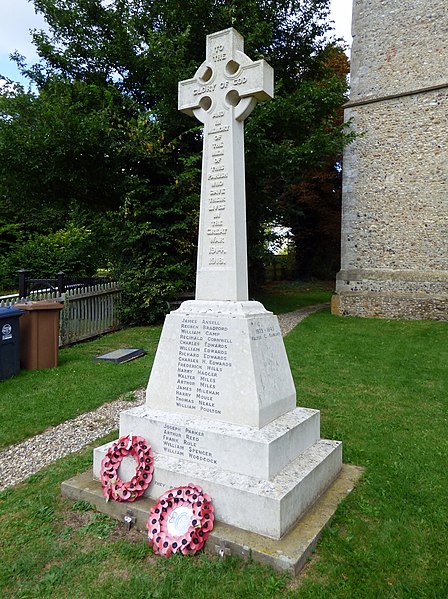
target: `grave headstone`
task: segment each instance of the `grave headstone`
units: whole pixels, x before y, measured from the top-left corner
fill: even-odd
[[[273,97],[273,71],[264,61],[253,62],[243,53],[243,38],[232,28],[207,36],[206,59],[191,79],[179,83],[179,108],[195,116],[204,123],[204,144],[196,299],[185,302],[176,310],[167,315],[147,388],[146,404],[123,412],[120,419],[120,435],[137,434],[147,438],[154,451],[154,478],[145,494],[155,499],[168,488],[191,483],[199,485],[213,498],[216,518],[223,522],[279,540],[334,480],[342,466],[342,447],[340,442],[320,439],[319,411],[296,407],[296,393],[277,319],[258,302],[247,300],[247,281],[243,122],[258,102]],[[98,478],[101,460],[106,450],[104,446],[94,452],[94,473]],[[131,478],[135,465],[123,460],[121,478]]]

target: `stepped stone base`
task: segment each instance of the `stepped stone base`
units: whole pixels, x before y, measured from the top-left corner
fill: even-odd
[[[325,491],[336,477],[342,466],[342,444],[337,441],[320,440],[304,451],[271,480],[262,479],[221,469],[217,467],[165,455],[154,454],[154,477],[145,495],[155,500],[168,489],[190,483],[198,484],[212,497],[216,518],[221,522],[275,539],[280,539]],[[129,480],[135,474],[135,461],[131,458],[125,458],[120,466],[119,475],[122,480]],[[94,453],[94,476],[99,478],[100,464],[109,444],[96,449]]]
[[[318,410],[298,408],[281,416],[261,429],[204,419],[152,409],[145,404],[120,413],[120,436],[131,434],[138,434],[149,440],[155,453],[169,457],[176,457],[238,473],[269,480],[279,473],[282,469],[302,452],[320,439],[320,414]]]
[[[199,485],[211,496],[217,519],[223,523],[275,539],[283,537],[336,478],[342,466],[342,446],[340,442],[320,439],[320,411],[296,407],[296,392],[277,318],[257,301],[185,301],[179,309],[170,313],[166,318],[147,388],[146,404],[120,414],[120,436],[140,435],[149,441],[154,455],[154,476],[145,496],[156,499],[168,489],[193,483]],[[119,478],[129,481],[135,473],[135,462],[129,455],[120,465]],[[101,462],[107,450],[107,445],[94,451],[94,475],[99,479]]]

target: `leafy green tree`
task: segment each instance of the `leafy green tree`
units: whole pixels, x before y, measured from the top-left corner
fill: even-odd
[[[255,166],[251,188],[253,192],[251,198],[257,197],[259,209],[268,208],[264,218],[282,226],[290,228],[295,247],[295,276],[299,278],[332,278],[340,266],[340,232],[342,177],[342,159],[341,150],[344,144],[352,139],[352,134],[347,133],[343,121],[342,103],[346,93],[349,62],[343,49],[333,44],[328,44],[318,57],[318,68],[291,93],[283,98],[280,93],[274,101],[262,105],[252,121],[248,121],[249,151],[253,153],[253,159],[248,161],[249,169]],[[260,137],[258,147],[252,135],[259,136],[263,127],[269,129]],[[266,166],[262,170],[262,163],[254,164],[263,154]],[[266,199],[259,203],[264,193]],[[255,150],[250,147],[255,142]],[[257,172],[263,176],[257,178]],[[270,202],[269,197],[276,199]]]
[[[98,243],[94,254],[100,267],[112,265],[116,273],[127,280],[126,288],[133,289],[128,281],[138,282],[126,305],[136,307],[125,312],[130,320],[149,320],[154,317],[154,309],[145,308],[150,304],[166,307],[166,302],[159,301],[162,293],[172,295],[178,288],[191,283],[192,272],[191,263],[192,242],[188,245],[197,217],[196,210],[187,207],[189,200],[196,204],[196,195],[185,193],[168,193],[171,179],[179,191],[184,183],[188,183],[188,174],[192,167],[186,168],[183,176],[176,179],[170,163],[175,142],[165,143],[165,135],[158,121],[145,112],[139,112],[134,102],[122,94],[111,84],[103,85],[54,75],[45,82],[38,95],[23,92],[0,98],[0,146],[5,159],[0,168],[2,175],[0,188],[3,199],[0,215],[0,238],[5,246],[14,242],[27,247],[35,247],[35,236],[52,235],[65,224],[71,227],[89,227]],[[17,262],[37,274],[42,272],[41,255],[34,260],[29,252],[10,250],[10,257],[3,259],[2,286],[10,286]],[[176,256],[181,266],[178,284],[168,285],[168,270],[165,285],[153,279],[163,271],[163,264]],[[49,251],[47,277],[56,263],[65,264],[63,251],[56,262]],[[187,266],[182,255],[183,250],[188,252]],[[143,264],[144,277],[132,271],[141,270]],[[188,216],[188,209],[194,222]]]
[[[61,229],[53,233],[45,234],[35,233],[28,237],[23,235],[19,236],[18,241],[8,252],[0,256],[0,279],[2,288],[14,288],[17,283],[17,271],[25,264],[35,278],[53,278],[58,272],[62,271],[69,275],[75,274],[79,276],[91,276],[97,271],[98,259],[96,253],[97,245],[93,237],[92,231],[82,227],[69,227],[65,229]]]
[[[258,107],[246,124],[248,224],[251,265],[257,264],[267,224],[280,220],[282,204],[279,200],[304,171],[326,163],[331,155],[337,155],[345,141],[343,129],[334,116],[344,99],[346,83],[333,76],[326,60],[329,0],[193,0],[189,2],[165,0],[33,0],[49,25],[49,33],[36,31],[33,38],[41,61],[30,68],[19,55],[15,59],[38,89],[38,94],[20,93],[3,98],[0,128],[0,151],[5,151],[6,160],[0,168],[0,175],[17,167],[19,173],[0,185],[0,193],[10,207],[9,216],[18,197],[27,198],[29,219],[24,212],[15,215],[14,222],[27,223],[35,230],[53,229],[55,221],[64,220],[71,202],[102,214],[102,227],[110,229],[109,241],[103,247],[128,290],[129,320],[150,320],[156,316],[150,304],[161,309],[167,296],[193,283],[200,175],[201,130],[193,120],[177,111],[177,81],[191,77],[204,58],[206,34],[234,25],[245,38],[245,51],[252,59],[265,58],[274,68],[276,79],[276,99]]]
[[[60,227],[61,222],[67,219],[72,205],[90,205],[97,208],[119,206],[125,182],[121,173],[122,164],[117,149],[126,143],[126,130],[120,125],[121,113],[117,113],[114,105],[118,96],[113,86],[101,86],[52,76],[36,95],[30,92],[22,92],[5,96],[0,95],[0,154],[3,158],[0,166],[1,178],[2,214],[8,215],[10,222],[21,223],[23,231],[49,232]]]

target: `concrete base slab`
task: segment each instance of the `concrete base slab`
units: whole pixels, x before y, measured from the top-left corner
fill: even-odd
[[[205,551],[210,554],[217,554],[222,557],[233,555],[251,559],[269,565],[278,570],[288,571],[296,575],[302,568],[311,554],[323,530],[334,514],[339,503],[351,492],[363,473],[363,469],[357,466],[344,464],[338,476],[326,491],[288,533],[278,541],[255,533],[246,531],[217,521],[205,545]],[[74,501],[83,500],[90,502],[97,510],[125,523],[125,516],[131,519],[135,528],[146,533],[146,523],[153,500],[143,497],[132,503],[107,502],[103,496],[100,482],[93,479],[92,469],[62,483],[61,487],[62,495]]]

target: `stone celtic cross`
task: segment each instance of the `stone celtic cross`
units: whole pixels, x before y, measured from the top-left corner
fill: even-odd
[[[178,109],[195,117],[204,124],[200,215],[196,291],[196,300],[219,300],[248,301],[244,147],[244,120],[252,111],[258,101],[263,101],[273,97],[273,70],[264,60],[254,61],[244,54],[244,40],[236,30],[230,28],[207,36],[206,49],[206,59],[197,70],[193,78],[179,82]]]

